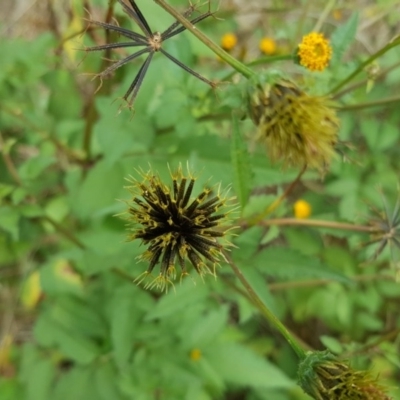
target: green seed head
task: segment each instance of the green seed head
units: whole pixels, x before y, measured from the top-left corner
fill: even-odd
[[[249,81],[247,96],[248,111],[251,118],[258,127],[257,140],[265,144],[270,158],[274,161],[281,161],[288,166],[302,166],[306,165],[324,172],[328,167],[335,152],[334,147],[337,142],[337,136],[339,121],[328,99],[324,97],[311,96],[300,90],[297,86],[290,82],[274,75],[266,78],[258,78]]]
[[[339,361],[331,354],[327,351],[322,352],[309,352],[304,360],[300,363],[298,373],[298,380],[299,384],[307,394],[318,400],[342,400],[346,399],[357,400],[390,400],[384,389],[368,371],[355,371],[343,361]]]

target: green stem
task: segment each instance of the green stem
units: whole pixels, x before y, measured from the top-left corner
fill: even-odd
[[[259,223],[261,221],[268,215],[273,212],[292,191],[296,185],[297,185],[307,168],[307,164],[305,164],[295,179],[286,189],[283,194],[272,203],[260,214],[256,216],[252,219],[250,219],[249,224],[250,225],[255,225]]]
[[[392,96],[394,97],[390,97],[382,99],[376,101],[366,102],[350,105],[345,105],[337,108],[341,111],[349,111],[378,106],[387,105],[387,104],[400,102],[400,96]]]
[[[344,86],[349,82],[356,76],[361,72],[363,71],[365,67],[384,54],[391,49],[395,47],[400,44],[400,38],[397,38],[397,39],[387,45],[377,52],[371,56],[369,58],[359,65],[359,67],[349,75],[336,86],[329,92],[328,91],[327,95],[330,96],[336,92]]]
[[[230,255],[225,252],[224,254],[230,266],[237,277],[241,282],[247,291],[249,296],[252,301],[262,314],[268,321],[271,325],[277,329],[287,341],[297,355],[300,359],[304,359],[306,356],[306,352],[293,336],[290,333],[284,325],[269,309],[263,302],[254,290],[250,284],[244,276],[241,271],[236,265],[231,258]]]
[[[264,226],[303,226],[325,228],[343,230],[358,232],[373,233],[377,233],[381,231],[377,227],[361,225],[356,225],[348,223],[342,223],[333,221],[319,220],[306,219],[286,218],[275,218],[277,219],[272,219],[261,221],[257,224]]]
[[[41,219],[49,223],[60,233],[66,238],[73,243],[78,247],[83,250],[87,247],[76,237],[55,220],[48,216],[42,216]]]
[[[341,91],[336,93],[332,98],[333,99],[337,99],[350,92],[354,91],[354,90],[367,84],[370,79],[371,78],[366,78],[351,85],[347,87]],[[400,66],[400,62],[396,62],[391,66],[384,70],[375,77],[374,80],[375,83],[382,79],[390,72]]]
[[[202,42],[217,55],[245,77],[249,78],[256,74],[255,72],[223,50],[221,47],[216,44],[204,34],[200,31],[193,25],[183,16],[172,7],[163,0],[154,0],[156,4],[160,6],[177,20],[188,30]]]

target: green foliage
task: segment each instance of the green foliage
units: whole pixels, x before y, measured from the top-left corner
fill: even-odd
[[[54,7],[54,23],[44,29],[27,20],[26,34],[8,34],[8,25],[2,26],[0,45],[0,198],[0,398],[6,400],[65,400],[191,399],[310,400],[295,383],[299,360],[291,347],[261,315],[225,259],[216,269],[217,279],[192,273],[165,293],[145,290],[134,282],[149,266],[136,258],[145,251],[138,241],[126,242],[126,225],[118,215],[126,211],[125,200],[131,200],[125,179],[151,167],[165,183],[179,164],[188,165],[196,178],[195,196],[207,185],[220,182],[236,198],[241,211],[230,214],[229,255],[262,301],[308,349],[323,350],[351,359],[353,368],[370,369],[389,384],[394,399],[400,396],[396,380],[400,369],[399,348],[398,220],[399,122],[397,96],[399,91],[398,46],[376,59],[382,74],[366,69],[333,94],[341,125],[336,158],[323,178],[308,169],[290,189],[299,171],[271,163],[262,144],[255,142],[256,128],[243,113],[245,79],[231,75],[233,69],[187,31],[167,41],[164,48],[183,63],[213,82],[221,82],[214,90],[156,52],[132,111],[121,98],[142,64],[137,58],[101,81],[91,78],[110,65],[108,59],[118,60],[131,53],[131,47],[107,53],[83,52],[83,48],[121,39],[114,31],[110,40],[99,28],[85,30],[84,6],[101,21],[116,19],[122,27],[139,32],[117,2],[76,0],[65,9]],[[244,10],[223,3],[215,18],[207,18],[195,27],[218,43],[225,32],[235,32],[240,41],[230,54],[246,63],[256,60],[255,72],[279,70],[311,93],[328,94],[373,54],[388,45],[397,22],[391,12],[392,2],[367,2],[372,15],[358,10],[350,14],[346,8],[319,21],[334,50],[330,68],[314,74],[294,64],[291,56],[302,35],[312,30],[326,3],[315,4],[312,14],[299,5],[293,12],[302,17],[293,24],[292,5],[284,1],[274,3],[279,14],[259,9],[253,29],[236,22]],[[163,30],[175,20],[153,2],[136,0],[154,30]],[[279,58],[260,56],[257,39],[266,35],[276,40]],[[313,207],[310,219],[293,219],[293,203],[303,198]],[[181,11],[188,5],[186,0],[172,0],[168,3]],[[390,231],[368,230],[392,224]],[[353,108],[367,102],[370,108]]]

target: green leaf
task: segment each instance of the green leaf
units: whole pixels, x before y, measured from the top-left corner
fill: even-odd
[[[21,384],[18,379],[14,378],[7,378],[9,379],[0,380],[0,391],[1,399],[4,400],[20,400],[24,398],[24,394],[22,389]]]
[[[64,400],[68,399],[81,400],[100,400],[101,398],[99,393],[96,389],[95,381],[94,380],[95,376],[93,368],[83,367],[75,367],[60,377],[55,386],[52,395],[47,399],[56,400]]]
[[[197,319],[184,339],[186,341],[187,339],[187,346],[192,348],[204,346],[213,341],[215,338],[222,330],[226,324],[228,319],[228,307],[222,307],[217,310],[211,311],[203,317]]]
[[[333,54],[331,64],[332,66],[336,66],[341,61],[345,51],[347,50],[353,40],[354,40],[358,24],[358,13],[353,13],[344,25],[339,25],[331,37],[331,43],[333,50]]]
[[[207,294],[207,287],[203,284],[194,285],[192,279],[187,279],[180,285],[176,286],[175,291],[171,289],[168,294],[164,295],[154,308],[147,315],[146,320],[148,321],[163,317],[163,318],[180,312],[199,302],[205,298]]]
[[[40,345],[47,347],[57,347],[64,357],[80,364],[87,364],[92,362],[100,353],[96,345],[91,341],[83,337],[78,335],[74,332],[66,327],[64,327],[47,314],[39,316],[34,329],[34,333],[37,341]]]
[[[124,181],[124,172],[119,162],[110,167],[106,161],[100,161],[91,169],[86,178],[75,190],[69,193],[69,201],[72,209],[79,217],[84,218],[92,217],[96,214],[110,207],[115,206],[117,198],[122,196]]]
[[[242,345],[233,343],[219,343],[219,344],[208,348],[205,356],[211,365],[218,373],[222,377],[229,383],[242,386],[254,386],[268,388],[288,388],[294,386],[294,383],[275,366],[264,358],[258,355]]]
[[[272,248],[267,248],[248,261],[249,266],[257,267],[262,272],[274,277],[285,279],[314,278],[329,279],[350,284],[353,282],[342,274],[338,273],[322,263],[318,258],[305,255],[299,252],[289,248],[277,247]]]
[[[25,392],[24,400],[47,400],[52,397],[50,395],[50,390],[55,371],[51,361],[42,357],[37,349],[32,345],[25,345],[22,354],[22,359],[21,380],[24,382]]]
[[[333,337],[332,336],[322,335],[321,337],[320,335],[320,340],[324,346],[332,352],[336,354],[341,354],[343,351],[343,346],[340,342],[340,341]]]
[[[99,394],[99,400],[118,400],[122,398],[119,391],[117,387],[118,377],[119,374],[117,372],[110,362],[109,363],[98,365],[94,374],[94,380],[97,390]]]
[[[7,207],[2,207],[0,210],[0,229],[1,229],[10,234],[13,240],[17,242],[19,235],[19,224],[20,216],[15,208]]]
[[[240,132],[238,118],[234,112],[232,115],[232,129],[231,152],[232,164],[234,172],[234,187],[240,202],[241,208],[243,210],[247,203],[251,189],[251,182],[253,174],[251,167],[250,158],[246,144]]]

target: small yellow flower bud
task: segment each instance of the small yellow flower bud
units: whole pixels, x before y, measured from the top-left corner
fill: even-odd
[[[233,33],[227,33],[223,35],[221,39],[221,46],[224,50],[229,51],[233,49],[236,45],[238,40],[236,35]]]
[[[192,361],[197,361],[201,358],[202,354],[200,350],[197,348],[193,348],[195,349],[192,349],[189,356]]]
[[[268,37],[263,37],[259,43],[259,48],[261,52],[267,55],[271,55],[275,53],[276,51],[276,43],[273,39]]]
[[[294,203],[293,210],[294,208],[294,213],[295,217],[299,219],[303,219],[308,218],[311,214],[312,209],[311,208],[310,204],[306,201],[300,199]]]

